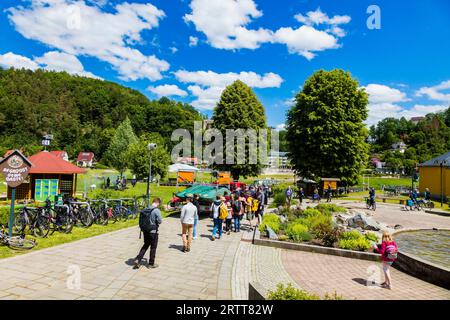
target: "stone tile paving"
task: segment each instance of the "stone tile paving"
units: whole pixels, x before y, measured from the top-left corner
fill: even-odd
[[[214,242],[209,239],[211,224],[210,219],[201,220],[199,230],[199,238],[193,242],[191,253],[181,253],[181,228],[178,218],[167,218],[161,226],[156,262],[161,266],[156,269],[148,269],[144,266],[136,271],[128,264],[136,255],[143,241],[139,239],[139,229],[135,227],[14,257],[0,260],[0,299],[218,299],[231,299],[231,273],[235,253],[240,242],[240,234],[224,235],[222,239]],[[78,270],[81,276],[79,289],[71,276]]]
[[[371,280],[379,284],[385,280],[382,272],[380,263],[362,260],[329,255],[288,250],[282,250],[281,256],[285,268],[300,287],[306,290],[323,296],[327,293],[332,294],[336,292],[341,295],[346,299],[362,299],[366,300],[379,299],[400,299],[404,300],[411,299],[450,299],[450,291],[415,278],[392,268],[391,273],[393,281],[393,290],[383,289],[373,284]],[[369,285],[367,285],[367,279],[369,279]]]

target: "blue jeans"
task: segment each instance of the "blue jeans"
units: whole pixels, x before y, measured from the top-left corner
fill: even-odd
[[[197,229],[198,219],[194,219],[193,233],[193,237],[195,238],[197,234]]]
[[[212,235],[214,238],[217,234],[217,230],[219,233],[219,237],[223,236],[222,235],[222,230],[223,220],[218,218],[214,218],[214,224],[213,228]]]
[[[236,231],[240,231],[240,225],[241,217],[237,216],[233,218],[234,220],[234,230]]]

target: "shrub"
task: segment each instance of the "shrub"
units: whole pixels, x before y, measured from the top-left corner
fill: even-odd
[[[346,208],[338,206],[335,204],[318,204],[316,207],[316,209],[320,211],[325,213],[326,212],[328,213],[345,212],[347,211]]]
[[[313,208],[309,208],[305,209],[302,213],[302,215],[307,217],[316,216],[322,215],[322,213],[320,211]]]
[[[374,242],[378,242],[378,237],[375,233],[371,232],[369,232],[365,234],[365,238],[369,241]]]
[[[354,230],[345,232],[341,235],[341,239],[346,240],[356,240],[362,238],[362,236],[357,230]]]
[[[285,206],[286,204],[286,199],[284,193],[275,193],[273,202],[277,207],[280,206]]]
[[[341,239],[339,243],[339,247],[343,249],[353,250],[362,251],[367,251],[371,246],[370,242],[364,237],[361,236],[359,239]]]
[[[268,292],[267,300],[320,300],[320,297],[318,296],[296,288],[289,283],[286,287],[282,284],[278,284],[276,290]]]
[[[308,241],[312,239],[312,237],[310,233],[308,233],[308,227],[305,225],[296,222],[288,225],[286,230],[286,234],[288,237],[296,242]]]
[[[280,229],[280,221],[279,217],[275,214],[266,214],[265,216],[264,214],[263,220],[259,228],[260,231],[263,232],[266,230],[266,226],[269,226],[276,234]]]
[[[288,240],[288,236],[284,235],[280,235],[278,239],[280,241],[287,241]]]
[[[331,226],[322,225],[317,227],[314,231],[315,237],[319,240],[321,240],[323,245],[329,247],[333,247],[335,243],[339,240],[341,233],[340,229],[336,228],[334,228]]]

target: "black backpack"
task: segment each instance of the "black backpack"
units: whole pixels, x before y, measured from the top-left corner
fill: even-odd
[[[155,208],[149,208],[145,209],[140,212],[139,221],[139,226],[142,232],[149,232],[155,230],[157,230],[157,226],[156,224],[152,224],[150,219],[151,215],[151,214]]]
[[[233,210],[235,213],[239,213],[241,210],[241,208],[242,204],[240,200],[235,200],[233,203]]]

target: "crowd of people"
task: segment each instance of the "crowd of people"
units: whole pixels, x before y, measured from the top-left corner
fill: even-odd
[[[236,190],[230,194],[226,192],[222,195],[218,195],[210,208],[211,217],[213,221],[211,240],[215,241],[222,238],[224,233],[241,232],[241,223],[244,218],[248,221],[247,228],[252,230],[260,224],[264,215],[265,207],[268,203],[269,188],[263,185],[259,187],[252,186]],[[134,261],[133,269],[138,269],[147,250],[150,249],[148,268],[156,268],[155,257],[158,244],[158,232],[159,226],[162,222],[162,217],[160,209],[161,198],[154,198],[151,206],[141,212],[139,219],[139,225],[144,238],[144,243]],[[186,203],[181,209],[180,218],[182,234],[182,251],[186,253],[190,252],[193,240],[196,239],[200,211],[199,194],[187,196]],[[381,244],[376,245],[372,248],[381,255],[382,268],[386,280],[380,286],[392,290],[392,281],[390,273],[390,267],[397,258],[398,248],[390,233],[385,231],[382,236]],[[288,204],[292,198],[293,194],[292,188],[288,187],[285,191]],[[372,188],[369,197],[374,200],[376,191]],[[302,200],[304,196],[302,188],[299,193]]]

